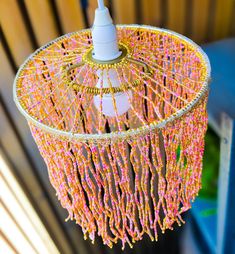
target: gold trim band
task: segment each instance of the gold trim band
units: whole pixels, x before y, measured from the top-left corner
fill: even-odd
[[[102,69],[107,69],[105,68],[111,69],[113,66],[113,68],[117,68],[117,64],[122,64],[122,68],[123,66],[123,61],[138,65],[142,67],[143,67],[145,73],[149,75],[153,75],[151,70],[147,64],[139,60],[133,58],[129,56],[130,51],[127,46],[121,43],[120,42],[119,47],[119,48],[122,53],[119,57],[113,60],[109,61],[101,61],[97,60],[92,57],[93,47],[90,48],[84,55],[81,62],[77,64],[71,66],[67,68],[63,67],[62,71],[66,71],[66,75],[64,75],[64,77],[69,76],[71,71],[78,67],[80,67],[86,64],[98,65]],[[68,80],[68,85],[78,92],[85,92],[93,95],[108,94],[112,94],[117,93],[124,92],[134,87],[136,87],[140,84],[140,80],[136,79],[138,80],[133,81],[131,85],[129,84],[123,84],[122,83],[120,87],[112,87],[104,88],[90,87],[77,83]]]
[[[128,90],[134,88],[132,87],[136,87],[140,84],[140,80],[134,80],[136,81],[132,82],[132,85],[123,84],[119,87],[100,88],[96,87],[90,87],[76,83],[72,84],[69,85],[76,91],[79,92],[85,92],[94,95],[111,94],[124,92]]]

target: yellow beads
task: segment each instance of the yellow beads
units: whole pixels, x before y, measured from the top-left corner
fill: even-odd
[[[174,125],[162,128],[161,132],[153,132],[131,141],[122,141],[107,145],[103,143],[96,145],[89,143],[63,141],[57,137],[47,134],[30,123],[31,130],[40,151],[48,166],[48,170],[51,182],[63,207],[68,210],[69,218],[75,220],[83,229],[85,239],[89,238],[94,241],[96,235],[100,235],[104,243],[111,248],[120,239],[124,248],[127,243],[132,249],[133,243],[142,239],[145,233],[153,241],[158,239],[158,231],[164,233],[168,229],[172,230],[175,225],[184,223],[180,214],[191,207],[190,203],[196,196],[201,186],[202,159],[204,147],[204,137],[207,127],[206,98],[192,112],[175,121]],[[196,125],[201,125],[198,130]]]
[[[20,109],[28,120],[32,134],[47,165],[50,180],[62,205],[68,212],[68,219],[74,220],[82,229],[85,239],[90,239],[93,244],[97,235],[101,237],[104,244],[112,248],[117,242],[121,242],[123,250],[127,244],[131,248],[147,234],[152,241],[157,241],[159,233],[183,224],[181,214],[189,209],[201,186],[201,175],[204,146],[204,137],[207,126],[207,116],[206,109],[209,75],[208,64],[205,57],[198,47],[186,39],[168,31],[139,26],[118,27],[118,36],[121,50],[124,52],[120,58],[112,62],[104,63],[92,59],[92,43],[90,30],[69,34],[52,42],[31,56],[18,73],[16,83],[15,99]],[[111,94],[115,117],[108,117],[102,113],[103,105],[94,106],[94,96],[100,95],[101,102],[105,94]],[[111,87],[96,87],[98,80],[97,70],[102,71],[112,69],[121,87],[112,87],[111,78],[108,73],[107,79]],[[123,93],[127,96],[130,107],[127,113],[118,116],[118,93]]]

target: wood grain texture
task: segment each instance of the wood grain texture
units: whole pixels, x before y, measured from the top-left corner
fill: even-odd
[[[90,27],[92,26],[94,21],[94,17],[95,9],[98,7],[97,0],[87,0],[88,2],[88,6],[86,12],[87,10],[88,22]],[[109,8],[110,7],[109,2],[108,0],[104,0],[104,2],[105,6]]]
[[[136,23],[136,8],[138,8],[135,3],[135,0],[114,0],[112,1],[113,7],[113,17],[115,21],[116,24],[132,24]]]
[[[2,233],[4,232],[1,232],[0,239],[0,245],[2,249],[3,253],[14,254],[19,254],[15,247],[14,246],[10,241],[7,236]]]
[[[82,5],[81,7],[80,1],[74,0],[66,0],[68,1],[60,0],[56,0],[56,3],[58,10],[60,18],[62,24],[63,32],[66,33],[72,32],[81,29],[85,28],[85,23],[83,14],[82,9]]]
[[[0,46],[0,92],[4,99],[7,108],[17,128],[19,135],[35,164],[37,169],[31,167],[18,140],[10,123],[7,119],[1,106],[0,107],[0,130],[1,128],[0,138],[6,150],[10,153],[11,159],[17,166],[17,172],[21,175],[22,179],[26,179],[26,185],[32,194],[33,198],[39,205],[42,213],[48,222],[59,243],[62,243],[63,251],[60,253],[66,253],[70,254],[75,253],[82,253],[87,254],[91,252],[86,246],[90,244],[90,243],[83,241],[81,230],[75,223],[65,223],[60,221],[58,222],[54,212],[50,207],[45,196],[45,192],[49,195],[55,211],[57,211],[61,220],[64,220],[67,216],[65,211],[61,206],[56,197],[54,190],[49,182],[46,167],[33,140],[28,127],[27,122],[17,109],[14,103],[12,95],[12,89],[14,77],[15,75],[12,70],[5,53],[2,44]],[[13,56],[18,66],[26,59],[33,50],[29,36],[16,0],[0,0],[0,9],[1,25]],[[46,191],[42,190],[34,174],[36,170],[46,187]],[[51,29],[51,27],[46,27],[47,29]],[[50,13],[52,16],[52,12],[50,9]]]
[[[23,21],[23,19],[17,4],[17,1],[13,0],[1,0],[0,3],[0,23],[8,44],[13,56],[16,63],[19,66],[25,59],[33,50],[31,42]]]
[[[185,20],[186,22],[186,0],[176,0],[178,1],[172,0],[166,0],[167,2],[167,13],[166,28],[177,32],[183,34],[185,33],[186,24]]]
[[[0,140],[6,151],[8,151],[11,159],[15,164],[17,172],[25,182],[26,185],[34,200],[37,204],[46,221],[59,243],[61,243],[63,249],[62,253],[71,254],[75,253],[74,249],[76,249],[76,253],[82,253],[86,254],[90,253],[88,246],[92,244],[87,241],[83,241],[81,230],[75,223],[71,222],[64,223],[64,220],[67,216],[66,211],[62,208],[60,203],[55,195],[55,192],[49,181],[46,165],[40,155],[37,147],[32,137],[26,120],[17,109],[13,99],[13,95],[12,91],[15,75],[12,70],[5,53],[2,45],[0,42],[0,93],[4,99],[4,102],[13,120],[21,140],[30,157],[34,163],[35,168],[30,164],[23,148],[17,137],[13,127],[4,112],[0,104]],[[37,178],[43,179],[43,189]],[[57,218],[55,215],[51,205],[57,212]],[[46,194],[51,202],[49,204]],[[95,250],[97,254],[101,253],[97,250]],[[95,248],[93,244],[90,249]]]
[[[232,27],[232,21],[234,24],[235,20],[235,16],[234,18],[235,13],[233,13],[234,10],[235,0],[215,0],[215,12],[213,25],[212,29],[213,31],[213,35],[212,39],[215,40],[222,39],[220,38],[228,37],[231,31]]]
[[[97,0],[88,0],[88,2],[87,13],[89,26],[92,26],[94,19],[94,14],[95,10],[97,7]]]
[[[10,122],[8,120],[1,105],[0,106],[0,114],[1,118],[0,123],[0,138],[1,144],[9,154],[10,158],[16,166],[17,174],[21,176],[24,180],[27,186],[30,191],[30,195],[37,203],[42,215],[43,213],[47,223],[53,231],[55,236],[58,241],[63,243],[63,249],[64,253],[72,253],[69,245],[64,235],[65,234],[61,229],[57,221],[44,196],[43,190],[41,188],[34,174],[34,169],[30,165],[28,161]],[[12,87],[15,74],[14,74],[8,61],[1,43],[0,44],[0,78],[0,92],[3,97],[9,112],[14,119],[16,125],[21,136],[25,133],[31,141],[32,145],[28,148],[34,150],[34,146],[31,135],[28,128],[27,123],[23,116],[19,113],[14,103],[12,96]],[[51,193],[54,197],[54,193],[51,188]],[[34,154],[36,159],[37,155],[38,154]],[[40,155],[38,157],[41,161]],[[45,167],[40,169],[45,169]]]
[[[192,31],[191,38],[197,42],[199,43],[204,42],[207,38],[208,23],[209,15],[211,15],[210,4],[210,0],[193,0],[192,3]]]
[[[30,19],[37,41],[40,46],[45,44],[51,40],[57,37],[58,35],[54,18],[53,17],[51,7],[49,3],[49,0],[24,0]]]
[[[235,15],[233,15],[232,14],[232,19],[231,30],[229,34],[229,36],[234,37],[235,37]],[[235,14],[235,5],[234,3],[233,9],[233,13]]]
[[[142,14],[142,23],[144,24],[157,26],[161,26],[162,21],[161,6],[161,1],[159,0],[141,0]]]

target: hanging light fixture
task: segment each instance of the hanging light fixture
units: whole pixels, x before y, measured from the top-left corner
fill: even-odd
[[[173,229],[174,224],[182,225],[181,213],[189,209],[201,186],[201,175],[204,146],[204,137],[207,127],[207,118],[206,107],[210,74],[210,65],[207,57],[200,47],[185,37],[174,32],[149,26],[125,25],[114,26],[108,10],[99,0],[99,6],[96,11],[93,28],[71,33],[58,38],[39,49],[27,59],[18,72],[14,83],[14,98],[17,106],[27,120],[38,148],[47,165],[50,180],[62,205],[69,213],[68,219],[74,220],[81,226],[85,238],[89,237],[94,243],[96,234],[102,237],[103,243],[111,247],[121,239],[123,249],[127,242],[131,248],[133,243],[140,240],[145,233],[153,240],[157,240],[159,231],[163,232],[167,229]]]

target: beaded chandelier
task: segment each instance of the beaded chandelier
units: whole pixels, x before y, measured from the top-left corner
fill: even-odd
[[[111,247],[121,239],[123,249],[126,243],[131,247],[133,243],[142,239],[145,233],[153,240],[158,240],[158,233],[182,224],[181,214],[190,208],[201,186],[201,175],[205,133],[207,128],[207,116],[206,107],[210,74],[210,66],[207,57],[200,47],[185,37],[174,32],[149,26],[129,25],[117,26],[118,54],[113,60],[98,60],[94,55],[94,37],[90,28],[62,36],[42,47],[29,57],[17,73],[14,86],[14,99],[20,111],[26,118],[38,148],[47,165],[50,180],[62,205],[68,212],[68,219],[75,220],[82,228],[85,240],[88,236],[94,243],[96,235],[101,236],[103,243]]]

